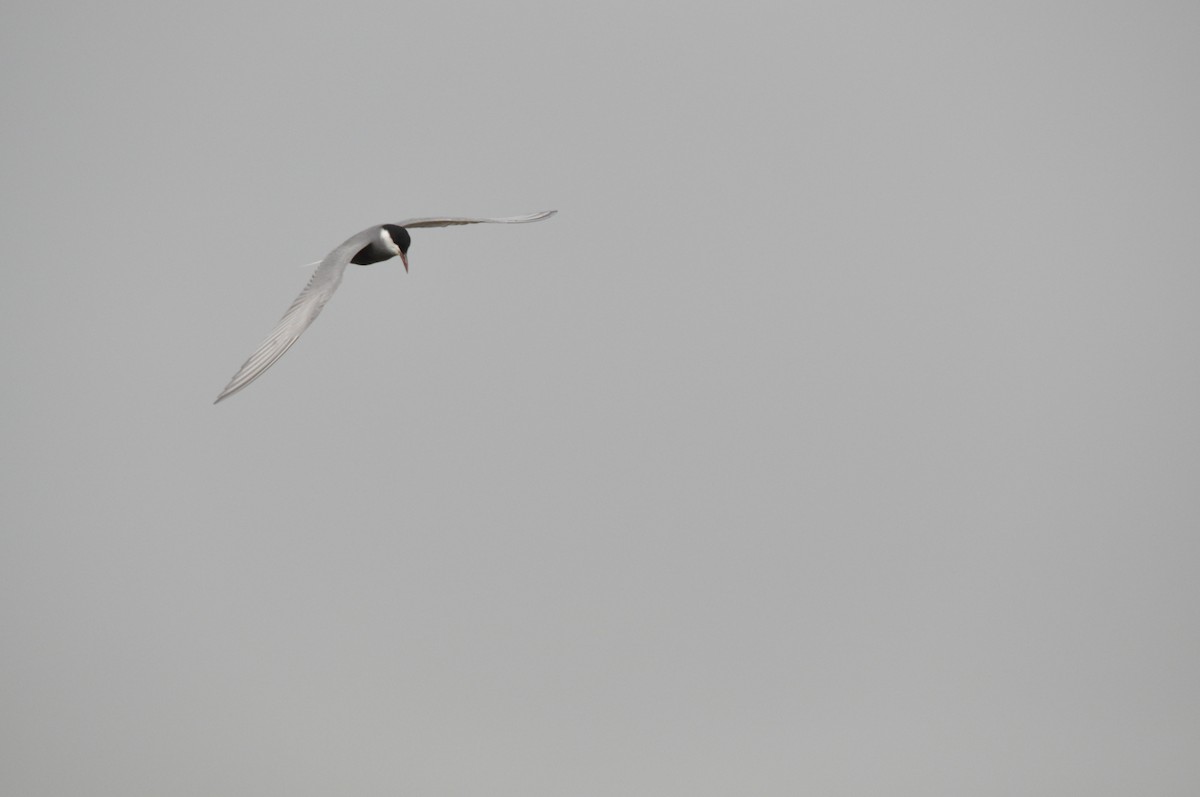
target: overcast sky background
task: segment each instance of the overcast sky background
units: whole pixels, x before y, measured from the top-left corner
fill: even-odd
[[[514,795],[1194,795],[1200,787],[1200,147],[1200,7],[1193,3],[579,3],[7,3],[0,15],[0,238],[7,266],[0,310],[4,383],[0,581],[0,793],[15,795]],[[551,208],[560,215],[538,225],[414,231],[409,275],[394,262],[352,271],[322,317],[270,373],[218,407],[210,403],[307,281],[306,264],[367,225],[426,215],[511,215]]]

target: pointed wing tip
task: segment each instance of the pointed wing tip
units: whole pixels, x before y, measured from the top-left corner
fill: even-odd
[[[520,216],[508,217],[491,220],[504,223],[525,223],[543,220],[552,217],[558,213],[558,209],[552,209],[528,214]]]

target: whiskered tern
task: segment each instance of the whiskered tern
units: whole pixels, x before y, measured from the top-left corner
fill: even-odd
[[[260,376],[285,353],[316,318],[340,284],[348,264],[369,265],[399,257],[408,272],[407,254],[411,241],[408,229],[427,227],[443,227],[482,223],[528,223],[548,218],[557,212],[551,210],[522,216],[499,218],[467,218],[445,217],[411,219],[397,224],[376,225],[358,233],[333,250],[320,262],[305,288],[295,300],[270,335],[243,365],[217,397],[215,404],[244,388]]]

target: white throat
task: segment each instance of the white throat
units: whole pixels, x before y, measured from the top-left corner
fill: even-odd
[[[386,228],[380,228],[380,238],[383,244],[388,250],[392,252],[393,256],[398,256],[401,254],[401,250],[392,238],[389,232]]]

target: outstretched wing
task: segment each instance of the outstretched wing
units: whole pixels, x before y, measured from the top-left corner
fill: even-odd
[[[355,254],[378,235],[379,226],[360,232],[335,249],[321,261],[304,289],[292,304],[270,335],[243,365],[216,399],[217,403],[244,388],[261,375],[285,353],[316,318],[340,284],[346,267]]]
[[[406,228],[433,227],[441,227],[483,223],[526,223],[545,219],[555,214],[557,210],[550,210],[521,216],[497,218],[475,218],[441,217],[412,219],[401,222],[397,225]]]

